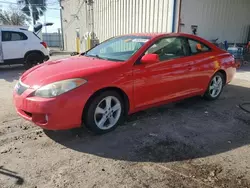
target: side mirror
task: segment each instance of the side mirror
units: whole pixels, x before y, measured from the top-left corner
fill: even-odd
[[[161,60],[159,60],[159,56],[156,54],[147,54],[142,57],[140,62],[143,64],[152,64],[157,63]]]

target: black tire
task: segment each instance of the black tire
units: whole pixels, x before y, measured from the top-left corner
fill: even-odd
[[[33,52],[35,53],[31,53],[26,56],[25,60],[24,65],[26,69],[29,69],[38,64],[43,62],[43,59],[41,54],[37,53]]]
[[[87,107],[86,105],[86,110],[84,110],[83,121],[85,126],[93,132],[97,134],[104,134],[109,132],[112,131],[117,128],[117,126],[123,122],[124,121],[125,113],[125,109],[124,102],[121,96],[115,91],[109,90],[111,91],[105,91],[101,93],[91,100],[91,101]],[[114,97],[119,100],[121,107],[121,111],[120,116],[118,120],[115,125],[108,129],[104,130],[99,128],[96,123],[94,117],[95,119],[95,111],[98,105],[107,97],[110,97],[108,96]],[[107,121],[109,121],[108,119]]]
[[[222,73],[218,72],[217,73],[216,72],[210,81],[209,84],[207,88],[207,90],[204,96],[205,99],[210,100],[216,100],[220,96],[222,92],[226,81],[225,79],[226,79],[224,75]],[[213,81],[213,79],[216,77],[220,77],[222,80],[222,85],[221,89],[217,95],[215,96],[214,97],[211,93],[210,87]]]

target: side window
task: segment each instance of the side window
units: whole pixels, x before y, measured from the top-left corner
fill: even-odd
[[[210,48],[205,45],[202,43],[201,43],[198,41],[190,39],[188,39],[189,44],[190,48],[191,54],[196,54],[204,52],[206,52],[210,51]]]
[[[2,31],[2,41],[11,41],[11,33],[6,31]]]
[[[28,39],[26,35],[24,33],[18,32],[6,31],[2,31],[2,41],[15,41],[26,40]]]
[[[146,54],[155,54],[159,55],[160,62],[161,61],[168,60],[182,57],[187,55],[187,51],[185,47],[185,43],[184,39],[177,37],[167,37],[169,38],[164,38],[159,40],[148,49],[145,53]]]

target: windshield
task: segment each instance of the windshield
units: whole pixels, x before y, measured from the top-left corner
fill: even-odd
[[[144,36],[122,36],[118,37],[112,38],[102,43],[89,51],[85,54],[85,56],[92,57],[114,61],[125,61],[127,60],[135,54],[145,43],[149,41],[150,37]]]

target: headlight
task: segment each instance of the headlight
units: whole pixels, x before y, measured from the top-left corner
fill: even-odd
[[[71,79],[55,82],[44,86],[36,90],[35,95],[36,96],[47,98],[53,97],[57,96],[74,89],[86,83],[87,81],[83,79],[79,78],[75,78],[77,79]]]

